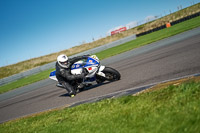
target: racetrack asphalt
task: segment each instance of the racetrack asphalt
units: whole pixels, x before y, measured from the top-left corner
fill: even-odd
[[[68,97],[65,89],[59,88],[54,85],[57,83],[49,79],[44,80],[34,84],[20,88],[11,92],[0,95],[0,123],[20,117],[35,113],[54,108],[68,105],[101,96],[108,94],[126,90],[130,88],[135,88],[146,85],[184,76],[193,74],[200,73],[200,28],[198,28],[193,30],[180,34],[140,48],[103,60],[101,64],[117,69],[121,74],[121,80],[116,82],[106,83],[92,87],[78,94],[73,98]]]

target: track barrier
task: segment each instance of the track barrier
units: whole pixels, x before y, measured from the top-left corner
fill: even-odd
[[[200,12],[199,12],[197,13],[196,13],[186,17],[180,19],[172,22],[170,22],[171,27],[172,26],[179,23],[183,22],[196,17],[200,16]],[[141,36],[154,32],[162,29],[167,28],[167,25],[162,25],[162,26],[149,30],[135,35],[138,37]]]

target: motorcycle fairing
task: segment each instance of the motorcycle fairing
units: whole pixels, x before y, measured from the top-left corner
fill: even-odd
[[[71,69],[71,73],[75,75],[76,74],[81,74],[82,72],[82,68],[86,68],[88,71],[89,72],[87,76],[85,77],[87,78],[91,78],[95,76],[96,72],[97,72],[98,75],[105,77],[105,75],[102,71],[104,70],[105,66],[100,66],[98,69],[98,67],[100,63],[99,64],[99,59],[94,55],[90,57],[87,57],[89,58],[85,61],[87,62],[79,61],[77,62],[72,65]],[[50,74],[49,78],[54,80],[58,81],[56,77],[56,71],[52,71]]]
[[[98,66],[99,65],[99,61],[96,60],[90,57],[88,57],[88,58],[85,65],[83,66],[86,68],[92,66]]]
[[[58,81],[56,77],[56,70],[54,71],[52,71],[49,76],[49,78],[54,80]]]

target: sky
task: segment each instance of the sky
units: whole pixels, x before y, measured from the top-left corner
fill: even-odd
[[[119,27],[126,26],[132,27],[143,20],[151,19],[155,16],[169,14],[170,9],[172,12],[177,11],[177,7],[181,5],[184,8],[189,6],[193,3],[199,3],[200,0],[0,0],[0,67],[5,66],[33,58],[38,57],[63,50],[79,45],[83,43],[87,43],[109,35],[111,31]]]

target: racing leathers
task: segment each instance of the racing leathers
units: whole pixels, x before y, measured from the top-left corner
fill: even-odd
[[[77,75],[72,75],[71,72],[71,66],[76,62],[80,60],[86,59],[89,57],[85,56],[80,56],[76,57],[69,59],[67,64],[67,68],[61,67],[57,61],[56,64],[56,78],[57,78],[59,83],[67,90],[70,96],[75,95],[76,93],[76,89],[75,91],[74,86],[71,85],[72,81],[79,79],[84,79],[82,78],[86,75],[84,73]]]

